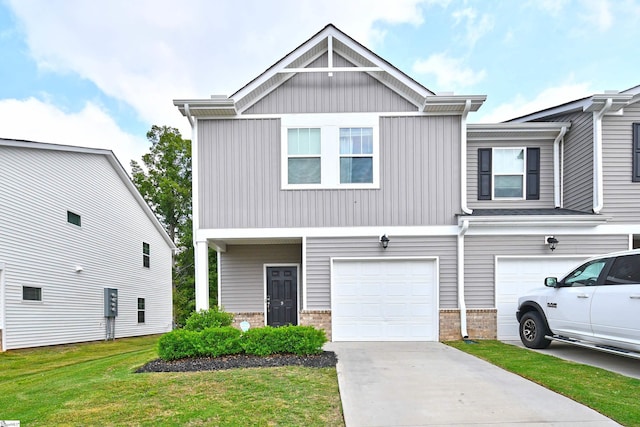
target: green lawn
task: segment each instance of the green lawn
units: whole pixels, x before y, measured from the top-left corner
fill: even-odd
[[[479,341],[475,344],[468,344],[462,341],[445,343],[451,346],[483,359],[506,370],[517,374],[585,405],[626,426],[640,426],[640,380],[590,366],[576,363],[497,341]]]
[[[240,369],[214,372],[182,373],[156,373],[134,374],[136,368],[157,357],[156,349],[157,337],[143,337],[104,342],[12,351],[0,354],[0,419],[21,421],[24,426],[101,425],[197,426],[202,425],[241,426],[344,426],[335,368],[315,368],[293,367]]]

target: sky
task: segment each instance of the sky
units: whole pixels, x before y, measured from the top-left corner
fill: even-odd
[[[330,23],[334,25],[432,91],[487,96],[485,104],[468,118],[470,123],[498,122],[604,91],[628,89],[640,83],[640,0],[189,0],[0,0],[0,138],[7,138],[111,149],[127,170],[132,159],[139,161],[151,146],[145,135],[152,125],[177,127],[186,139],[192,138],[188,120],[173,105],[173,99],[204,99],[213,94],[229,96]]]

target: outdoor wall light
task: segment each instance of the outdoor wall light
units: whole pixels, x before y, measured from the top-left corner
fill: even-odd
[[[549,248],[552,252],[553,251],[555,250],[557,245],[559,242],[554,236],[550,236],[546,238],[546,242],[549,246]]]
[[[385,249],[389,246],[388,245],[390,240],[386,234],[384,235],[382,235],[379,240],[384,250]]]

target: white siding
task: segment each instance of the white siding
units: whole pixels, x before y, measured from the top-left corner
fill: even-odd
[[[3,331],[6,349],[50,345],[104,339],[103,288],[107,287],[119,289],[119,314],[116,320],[116,337],[133,336],[160,333],[170,330],[172,321],[171,266],[171,248],[129,190],[105,155],[26,148],[0,147],[0,265],[4,263],[5,327]],[[42,302],[22,301],[22,286],[42,287]],[[146,323],[137,324],[137,298],[146,298]],[[142,266],[142,242],[150,243],[150,269]],[[81,227],[67,223],[67,210],[81,215]],[[84,271],[76,272],[76,266],[81,266]]]

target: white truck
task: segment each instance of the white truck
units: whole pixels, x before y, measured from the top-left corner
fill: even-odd
[[[526,295],[519,298],[516,316],[519,322],[519,331],[522,342],[526,347],[539,349],[548,347],[552,340],[567,342],[579,346],[640,359],[640,249],[604,255],[587,260],[560,280],[554,277],[546,277],[545,288],[531,291]]]

